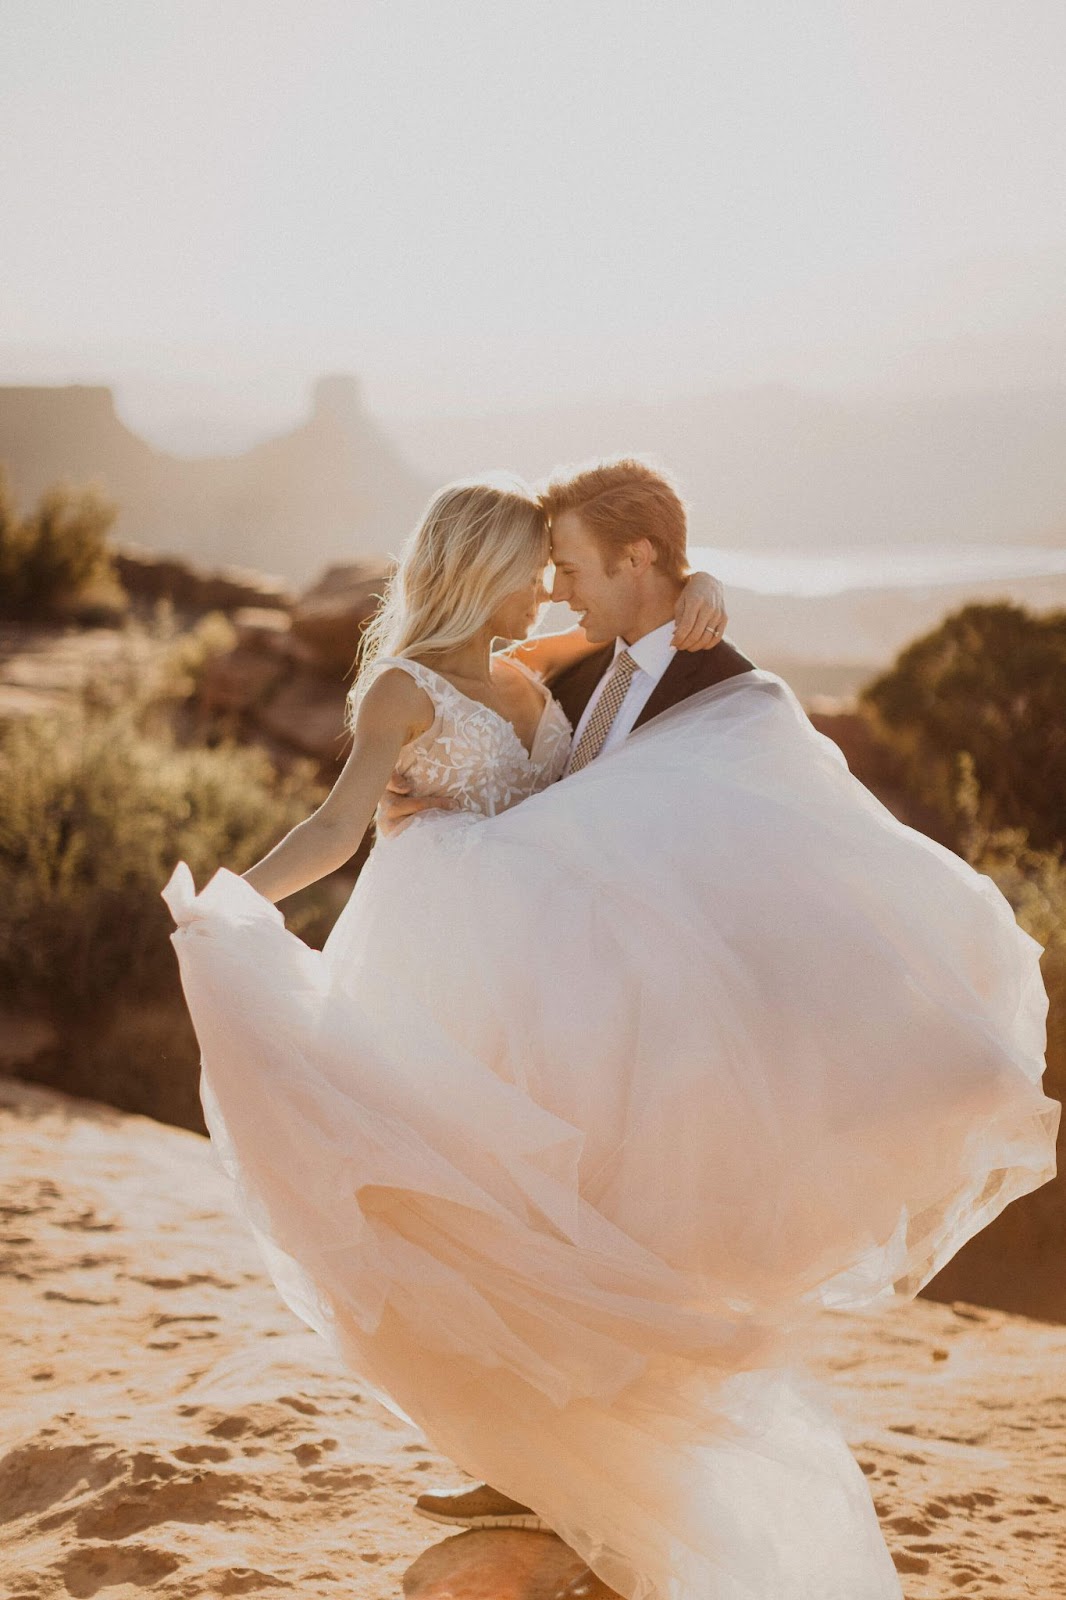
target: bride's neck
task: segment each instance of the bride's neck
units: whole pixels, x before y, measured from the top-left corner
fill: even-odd
[[[462,645],[448,651],[433,653],[433,665],[449,674],[488,684],[492,681],[491,664],[491,646],[495,635],[484,629],[473,638]]]

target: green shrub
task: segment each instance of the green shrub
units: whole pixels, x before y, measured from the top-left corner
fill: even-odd
[[[970,1240],[924,1291],[931,1298],[949,1302],[958,1299],[993,1305],[1024,1315],[1055,1322],[1066,1322],[1066,1284],[1062,1272],[1063,1242],[1066,1232],[1066,1118],[1062,1121],[1059,1138],[1059,1176],[1012,1204],[989,1226]],[[1061,1104],[1066,1101],[1066,867],[1060,851],[1034,852],[1020,831],[1004,830],[976,842],[975,867],[991,876],[1014,909],[1020,925],[1044,946],[1040,967],[1049,1002],[1044,1093]]]
[[[978,821],[987,829],[1023,829],[1032,850],[1052,849],[1066,838],[1066,766],[1066,610],[1037,616],[1014,604],[967,605],[903,651],[889,670],[866,688],[861,701],[881,737],[897,757],[903,780],[917,798],[943,818],[948,834],[959,838]],[[976,785],[980,809],[975,816],[968,798],[967,773]]]
[[[95,586],[112,595],[122,593],[113,569],[107,538],[118,510],[95,484],[78,491],[64,484],[50,488],[42,495],[35,510],[23,518],[18,514],[4,472],[0,467],[0,610],[13,618],[46,614],[72,603]]]
[[[179,629],[174,619],[173,608],[169,602],[159,602],[156,611],[156,637],[169,639],[169,646],[160,665],[160,678],[163,689],[175,699],[187,699],[194,696],[206,667],[213,657],[225,654],[235,647],[237,640],[237,631],[229,617],[219,610],[206,613],[190,629]]]
[[[241,873],[322,798],[308,761],[279,776],[263,750],[229,744],[214,748],[182,747],[167,730],[157,702],[130,696],[116,703],[96,686],[76,712],[52,718],[35,718],[11,725],[0,734],[0,988],[26,1006],[68,1019],[105,1016],[112,1007],[173,992],[177,970],[168,937],[172,921],[159,893],[177,859],[187,859],[200,887],[219,864]],[[291,927],[311,939],[321,933],[326,901],[312,898],[287,915]]]
[[[1042,945],[1041,971],[1049,1002],[1044,1092],[1059,1102],[1066,1100],[1066,793],[1066,611],[1036,616],[1013,604],[967,606],[904,650],[890,669],[866,689],[861,703],[891,774],[900,813],[916,800],[940,825],[929,828],[997,884],[1023,928]],[[1050,1320],[1066,1320],[1066,1295],[1060,1271],[1061,1244],[1066,1223],[1066,1184],[1062,1175],[1011,1206],[964,1247],[926,1289],[932,1299],[971,1299]]]

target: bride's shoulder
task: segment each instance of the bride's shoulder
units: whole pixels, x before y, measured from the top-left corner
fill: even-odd
[[[431,675],[417,663],[403,658],[386,658],[375,662],[365,682],[358,681],[349,694],[349,701],[354,717],[369,728],[402,721],[412,738],[428,730],[436,720],[437,704],[430,690]]]

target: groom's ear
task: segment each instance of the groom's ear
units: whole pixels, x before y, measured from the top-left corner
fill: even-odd
[[[633,541],[626,546],[623,559],[636,576],[643,573],[656,564],[656,549],[647,538],[642,537]]]

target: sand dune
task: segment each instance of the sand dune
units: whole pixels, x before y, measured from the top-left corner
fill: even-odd
[[[258,1593],[315,1600],[492,1595],[497,1600],[604,1593],[551,1534],[483,1533],[447,1537],[411,1512],[422,1488],[463,1481],[425,1442],[376,1404],[280,1302],[228,1197],[207,1142],[188,1132],[0,1079],[0,1140],[5,1151],[2,1194],[4,1343],[0,1420],[0,1589],[11,1600],[144,1594],[186,1600]],[[920,1301],[875,1319],[828,1316],[820,1371],[829,1381],[849,1441],[866,1473],[909,1600],[964,1596],[1058,1600],[1066,1586],[1066,1329],[961,1304],[951,1307]]]

